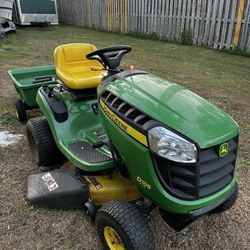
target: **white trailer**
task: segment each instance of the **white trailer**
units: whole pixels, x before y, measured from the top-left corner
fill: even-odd
[[[0,38],[4,37],[5,33],[7,32],[16,30],[16,28],[13,22],[12,21],[12,13],[14,0],[0,0]]]
[[[58,20],[57,5],[56,0],[15,0],[14,3],[14,15],[13,13],[14,22],[20,25],[56,25],[60,22]]]

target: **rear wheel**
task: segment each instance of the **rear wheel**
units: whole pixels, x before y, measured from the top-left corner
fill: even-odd
[[[16,116],[18,120],[22,123],[24,123],[27,119],[27,115],[24,102],[20,99],[19,99],[14,103],[16,111]]]
[[[132,204],[128,202],[122,201],[113,201],[106,204],[97,212],[96,217],[96,223],[100,239],[105,249],[118,250],[130,249],[128,250],[139,249],[148,249],[152,250],[155,249],[153,236],[149,226],[146,221],[146,219],[142,213]]]
[[[32,157],[38,166],[51,166],[56,165],[63,162],[64,161],[64,157],[63,155],[58,148],[55,142],[48,123],[45,117],[35,117],[37,118],[33,118],[28,121],[26,131],[27,137],[32,155]]]

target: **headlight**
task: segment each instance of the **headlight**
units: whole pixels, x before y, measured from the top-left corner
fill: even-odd
[[[197,150],[196,146],[180,136],[163,127],[154,127],[148,132],[148,136],[149,146],[151,150],[160,156],[176,162],[187,163],[192,163],[196,162],[197,158]]]

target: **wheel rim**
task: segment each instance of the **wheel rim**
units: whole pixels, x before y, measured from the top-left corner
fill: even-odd
[[[17,109],[15,113],[16,113],[16,117],[19,121],[20,120],[19,115],[17,111]]]
[[[123,243],[120,238],[118,234],[113,228],[109,226],[105,226],[104,229],[104,236],[107,244],[110,249],[111,250],[125,250],[124,244]]]

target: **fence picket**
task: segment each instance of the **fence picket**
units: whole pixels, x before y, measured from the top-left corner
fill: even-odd
[[[213,6],[212,17],[211,25],[210,30],[209,38],[208,42],[208,46],[212,45],[215,35],[215,30],[217,15],[219,1],[217,0],[215,0],[212,6]]]
[[[192,8],[191,9],[192,5],[192,0],[186,0],[188,1],[187,6],[186,22],[185,27],[184,25],[184,30],[186,31],[190,31],[191,27],[190,29],[191,16],[191,12]]]
[[[226,44],[226,48],[231,48],[234,34],[235,26],[235,22],[237,10],[237,6],[238,0],[232,0],[233,3],[232,4],[230,20],[230,22],[228,30],[227,40]]]
[[[218,14],[216,27],[215,34],[214,44],[214,48],[217,49],[219,44],[218,44],[220,37],[220,33],[221,27],[222,17],[224,4],[224,0],[220,0]]]
[[[196,19],[195,23],[194,32],[194,36],[193,41],[195,45],[197,42],[199,30],[200,21],[201,9],[201,0],[198,0],[197,7]]]
[[[244,49],[246,49],[247,36],[249,36],[250,34],[249,26],[250,14],[250,0],[248,0],[246,3],[244,16],[242,28],[241,35],[240,43],[239,44],[239,48]]]
[[[191,22],[190,26],[190,30],[192,34],[193,35],[194,35],[194,31],[195,21],[195,16],[196,8],[197,0],[193,0],[192,9]]]
[[[187,0],[183,0],[182,5],[182,10],[181,19],[180,34],[184,31],[185,27],[185,22],[187,22],[188,15],[186,14],[187,8]]]
[[[204,34],[205,30],[205,20],[207,5],[207,0],[206,1],[202,1],[201,14],[201,19],[199,28],[198,37],[198,45],[202,45],[203,41]]]
[[[180,32],[181,28],[181,21],[182,15],[181,17],[182,11],[182,0],[179,0],[178,3],[177,17],[176,26],[175,31],[176,29],[175,38],[177,42],[179,40],[181,31]]]

